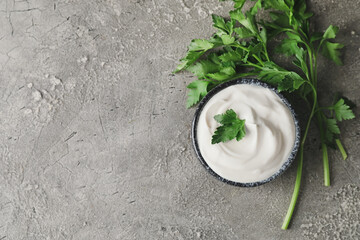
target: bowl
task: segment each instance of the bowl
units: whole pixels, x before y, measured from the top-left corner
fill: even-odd
[[[225,183],[236,186],[245,187],[253,187],[261,185],[269,182],[273,180],[285,172],[294,160],[299,147],[300,139],[300,129],[298,120],[294,110],[287,99],[282,95],[273,87],[263,82],[256,79],[247,78],[245,79],[238,79],[223,83],[217,86],[210,91],[200,102],[196,110],[192,125],[191,137],[194,149],[198,159],[208,172],[219,180]],[[201,113],[205,106],[212,97],[224,89],[237,84],[246,84],[260,86],[269,89],[275,93],[282,101],[287,107],[290,111],[294,121],[295,129],[295,140],[290,154],[287,160],[282,164],[281,168],[277,170],[274,174],[267,178],[263,180],[254,182],[238,182],[226,179],[215,172],[208,164],[205,160],[201,153],[198,142],[197,127]]]

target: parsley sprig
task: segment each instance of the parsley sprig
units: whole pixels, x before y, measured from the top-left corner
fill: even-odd
[[[217,122],[221,124],[221,126],[217,127],[217,128],[212,137],[212,142],[210,143],[214,144],[222,142],[226,142],[236,138],[237,141],[240,141],[246,135],[245,124],[245,120],[240,119],[237,115],[233,109],[229,109],[223,114],[219,114],[214,116],[214,118]]]
[[[321,53],[338,65],[342,65],[339,51],[344,45],[333,41],[340,28],[330,25],[324,33],[311,31],[309,18],[314,14],[307,11],[305,0],[253,0],[254,4],[247,12],[242,9],[246,0],[233,0],[235,9],[229,12],[230,20],[213,14],[213,23],[216,33],[209,39],[194,39],[191,43],[185,56],[175,71],[188,70],[199,78],[187,86],[190,90],[186,104],[188,108],[196,104],[213,88],[217,85],[230,80],[247,76],[256,76],[265,82],[277,87],[279,91],[295,92],[300,95],[309,106],[309,115],[301,141],[298,156],[298,164],[296,180],[293,195],[282,228],[287,229],[295,207],[299,192],[301,181],[304,151],[304,147],[311,122],[315,120],[320,131],[321,147],[323,153],[324,185],[329,187],[330,181],[328,154],[328,147],[337,147],[345,160],[347,156],[340,138],[340,129],[337,122],[354,118],[355,116],[345,98],[337,98],[331,106],[325,107],[320,106],[318,102],[318,76],[317,72],[318,56]],[[281,67],[272,60],[268,48],[268,44],[275,36],[284,36],[281,42],[276,48],[276,52],[290,57],[299,71],[292,71]],[[269,11],[270,21],[257,18],[257,14],[259,10]]]

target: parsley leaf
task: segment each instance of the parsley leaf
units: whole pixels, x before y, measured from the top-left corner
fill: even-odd
[[[281,91],[287,90],[291,92],[299,88],[304,82],[304,81],[297,73],[289,71],[286,70],[281,68],[274,63],[272,62],[266,62],[259,74],[259,76],[262,80],[278,87],[278,90]]]
[[[245,39],[243,38],[248,38],[254,36],[254,33],[253,33],[247,29],[246,28],[242,28],[238,27],[239,28],[235,28],[234,31],[238,36],[240,38]]]
[[[270,12],[270,16],[273,21],[273,24],[271,24],[272,27],[279,28],[284,28],[289,27],[289,22],[288,17],[284,14],[280,12]]]
[[[189,51],[185,57],[180,60],[181,63],[177,66],[174,72],[175,73],[176,73],[184,69],[185,69],[195,62],[195,61],[205,53],[205,51],[198,51],[200,52],[193,51]]]
[[[203,60],[199,61],[195,64],[188,67],[188,71],[192,72],[195,75],[200,79],[204,79],[207,74],[210,73],[214,73],[220,70],[220,66],[217,64],[209,60]]]
[[[333,144],[334,138],[334,134],[340,134],[340,130],[337,124],[336,119],[329,119],[325,117],[324,121],[326,130],[325,134],[325,138],[327,142],[328,146],[329,145]]]
[[[336,119],[339,121],[352,119],[356,117],[348,105],[345,104],[344,99],[340,99],[333,107],[333,108],[335,112]]]
[[[211,82],[205,81],[203,81],[197,80],[192,82],[186,87],[190,90],[188,94],[188,98],[186,103],[186,107],[189,108],[198,103],[208,92],[208,87],[210,83]]]
[[[245,120],[239,119],[237,115],[234,111],[233,109],[229,109],[223,114],[219,114],[214,116],[214,119],[223,126],[219,126],[212,137],[212,142],[210,143],[214,144],[222,142],[226,142],[236,138],[237,141],[239,141],[246,135],[245,126]]]
[[[323,39],[331,39],[335,38],[337,33],[339,29],[338,27],[331,25],[327,28],[327,29],[323,35]]]
[[[224,19],[224,18],[221,17],[217,15],[213,14],[212,15],[213,23],[213,27],[214,27],[226,33],[229,33],[230,31]]]
[[[225,34],[220,36],[224,45],[228,45],[234,43],[235,39],[235,38],[230,35]]]
[[[283,40],[281,44],[277,46],[276,51],[280,53],[282,53],[288,56],[295,55],[299,50],[298,43],[299,42],[293,39],[292,39],[287,38]]]
[[[262,5],[262,3],[261,5],[262,0],[258,0],[255,4],[250,10],[250,12],[253,16],[254,15],[259,11],[260,8],[261,10]]]
[[[211,43],[210,41],[202,39],[196,39],[192,40],[189,46],[189,51],[200,51],[202,50],[206,51],[214,47],[214,43]]]
[[[344,45],[339,43],[334,43],[326,41],[325,41],[322,48],[322,52],[324,56],[330,59],[336,63],[338,65],[342,65],[342,62],[340,58],[340,53],[338,50],[344,47]]]
[[[219,56],[219,59],[223,62],[232,62],[241,61],[243,58],[244,54],[242,50],[240,49],[236,51],[230,51],[223,54]]]
[[[235,4],[234,3],[234,8],[240,8],[241,9],[246,1],[247,0],[233,0]]]
[[[233,0],[234,4],[234,8],[240,8],[241,9],[246,1],[247,0]],[[220,2],[225,1],[227,0],[219,0]]]
[[[181,63],[177,66],[174,72],[175,73],[176,73],[184,69],[186,69],[194,63],[204,54],[209,50],[218,47],[222,45],[221,41],[215,37],[214,37],[209,40],[197,39],[192,40],[188,48],[188,52],[185,57],[180,60]]]
[[[289,12],[290,11],[289,7],[284,0],[267,0],[269,1],[265,1],[266,5],[267,8],[271,8],[270,7],[274,9],[286,12]]]
[[[208,77],[215,80],[222,81],[227,79],[236,74],[236,72],[234,68],[230,66],[229,67],[225,67],[220,70],[220,72],[215,73],[211,73],[207,74],[207,78]]]

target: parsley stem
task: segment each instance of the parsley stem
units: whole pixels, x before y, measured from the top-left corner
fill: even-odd
[[[306,38],[304,40],[308,41],[308,37],[306,33],[300,28],[299,27],[299,31],[303,36],[303,38]]]
[[[267,46],[266,48],[266,43],[263,42],[263,44],[265,56],[268,62],[269,60],[270,62],[270,59],[268,55]]]
[[[332,107],[319,107],[316,109],[316,113],[317,112],[324,110],[332,110],[335,108],[331,106]]]
[[[312,47],[311,42],[309,45],[307,36],[300,28],[299,31],[289,28],[284,28],[283,31],[287,31],[292,33],[296,35],[300,38],[300,42],[304,44],[306,46],[308,53],[309,57],[310,73],[310,78],[309,75],[308,70],[307,68],[304,72],[308,80],[312,82],[316,90],[317,84],[316,67],[316,56]],[[313,59],[314,57],[314,62],[315,64],[313,64]],[[315,69],[314,70],[314,65],[315,65]]]
[[[293,29],[289,28],[284,28],[280,31],[284,32],[283,31],[287,32],[285,31],[287,31],[292,33],[300,37],[302,44],[303,42],[306,46],[310,46],[307,43],[308,39],[307,35],[300,29],[299,29],[301,33],[300,33],[297,31]]]
[[[262,60],[257,56],[254,54],[251,55],[263,66],[264,66],[264,64]]]
[[[335,141],[337,145],[337,146],[341,153],[344,160],[348,159],[347,158],[347,154],[340,140],[341,139],[335,139]]]
[[[243,73],[237,74],[228,79],[221,81],[219,82],[222,82],[220,83],[229,81],[240,78],[242,77],[251,76],[257,75],[253,72],[247,72]]]
[[[316,112],[318,121],[319,128],[321,136],[323,157],[323,161],[324,179],[324,185],[326,186],[330,186],[330,174],[329,163],[327,146],[324,141],[325,138],[324,133],[323,124],[322,120],[324,115],[323,114],[321,110],[326,108],[320,108],[318,104],[317,103],[317,108]],[[316,89],[317,87],[317,57],[319,48],[316,52],[312,47],[309,46],[308,49],[313,49],[312,50],[312,54],[311,55],[309,51],[309,57],[310,59],[314,58],[314,67],[312,70],[312,79]]]
[[[234,47],[239,48],[247,52],[249,52],[251,51],[247,48],[238,43],[233,43],[235,44],[228,45]]]
[[[247,48],[241,45],[241,44],[236,43],[234,44],[228,46],[230,46],[237,47],[247,52],[249,52],[251,51]],[[263,67],[264,65],[264,64],[262,60],[257,56],[254,54],[250,55],[255,58]],[[268,61],[269,59],[269,57],[267,56]],[[267,54],[267,50],[266,53]]]
[[[290,204],[282,226],[282,229],[285,230],[287,229],[292,217],[292,215],[294,211],[297,200],[299,194],[301,182],[302,173],[303,163],[303,145],[301,145],[300,150],[300,155],[297,169],[297,173],[296,178],[294,190]]]
[[[262,69],[262,67],[249,61],[247,61],[247,64],[242,64],[243,66],[247,66],[254,67],[260,69]]]
[[[307,48],[308,52],[309,59],[310,71],[310,77],[311,81],[315,86],[314,79],[314,69],[313,60],[313,56],[310,46],[309,46],[306,44],[305,44]]]
[[[287,229],[292,217],[295,207],[299,193],[300,189],[302,173],[303,161],[303,157],[304,145],[306,141],[307,136],[312,119],[314,115],[317,104],[317,94],[316,90],[313,85],[310,81],[306,81],[311,87],[313,91],[314,99],[312,110],[308,119],[304,134],[300,145],[300,154],[298,166],[297,170],[297,174],[295,184],[294,190],[290,204],[281,229],[285,230]]]
[[[326,186],[330,186],[330,176],[329,163],[327,146],[325,142],[325,133],[323,125],[323,120],[326,119],[325,115],[320,111],[316,111],[316,115],[318,123],[319,131],[320,131],[321,143],[321,147],[323,155],[323,159],[324,179],[324,185]],[[319,105],[317,104],[316,108],[319,109]]]
[[[319,44],[316,51],[316,55],[318,55],[319,52],[322,45],[325,40],[323,39],[322,39]]]
[[[317,54],[313,48],[314,63],[315,67],[314,65],[314,78],[315,88],[317,88]]]
[[[294,33],[294,34],[300,36],[298,37],[302,38],[302,35],[295,30],[290,28],[284,28],[280,31],[282,32],[286,31]]]
[[[322,143],[323,159],[324,176],[324,185],[326,186],[330,186],[330,174],[329,167],[328,154],[327,147],[325,143]]]

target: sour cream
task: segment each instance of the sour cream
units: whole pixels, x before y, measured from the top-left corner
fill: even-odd
[[[296,136],[294,119],[292,113],[279,96],[273,91],[264,87],[251,84],[237,84],[228,87],[215,94],[206,104],[201,112],[197,126],[197,140],[200,152],[205,161],[211,169],[221,177],[231,181],[242,183],[252,183],[265,180],[275,174],[283,165],[288,159],[293,149]],[[232,109],[236,112],[240,119],[245,119],[246,136],[239,141],[233,140],[225,143],[211,144],[212,136],[219,125],[214,119],[215,115],[225,113],[227,109]]]

